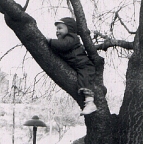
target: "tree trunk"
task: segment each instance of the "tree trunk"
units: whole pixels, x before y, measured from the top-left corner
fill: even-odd
[[[136,35],[134,41],[134,52],[129,61],[126,77],[126,88],[125,92],[122,106],[120,110],[119,117],[119,129],[120,139],[119,143],[122,144],[142,144],[143,142],[143,0],[142,0],[141,4],[140,15],[139,27]]]
[[[134,52],[134,53],[130,59],[129,61],[128,68],[126,76],[126,88],[125,92],[122,106],[120,110],[119,117],[119,118],[120,126],[119,124],[120,130],[120,144],[142,144],[143,142],[143,59],[142,61],[143,55],[142,56],[138,53]]]

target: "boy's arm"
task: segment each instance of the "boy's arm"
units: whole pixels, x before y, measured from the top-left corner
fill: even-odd
[[[71,36],[67,36],[63,39],[53,39],[47,40],[50,42],[48,42],[50,46],[53,50],[58,51],[65,52],[71,50],[73,47],[74,49],[75,44],[76,46],[77,40],[75,37]]]

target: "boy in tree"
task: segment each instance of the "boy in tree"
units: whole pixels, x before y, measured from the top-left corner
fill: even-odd
[[[52,50],[56,53],[74,69],[77,73],[77,78],[78,94],[81,96],[85,95],[84,96],[85,101],[85,106],[82,112],[81,111],[81,115],[85,115],[90,114],[98,109],[94,103],[94,93],[93,91],[94,87],[95,69],[94,64],[90,60],[87,55],[84,49],[84,47],[80,42],[80,40],[77,34],[77,27],[76,22],[73,18],[67,17],[65,17],[54,23],[57,28],[56,34],[58,39],[47,39],[49,45]]]

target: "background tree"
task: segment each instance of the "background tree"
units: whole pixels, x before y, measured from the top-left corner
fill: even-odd
[[[95,40],[99,36],[105,39],[104,43],[95,45],[93,43],[88,30],[83,10],[79,0],[71,1],[78,24],[78,28],[82,39],[86,49],[89,55],[93,58],[96,69],[96,78],[95,82],[96,86],[95,88],[96,100],[95,102],[98,108],[98,111],[90,115],[85,117],[85,121],[87,128],[87,134],[85,138],[85,143],[89,144],[96,143],[105,144],[109,144],[113,143],[116,132],[112,134],[112,127],[115,127],[115,130],[119,133],[116,140],[120,143],[133,143],[138,144],[142,143],[142,116],[142,84],[142,67],[142,30],[142,3],[141,5],[139,27],[138,31],[135,33],[135,37],[134,42],[119,41],[107,37],[96,31],[95,32]],[[77,80],[75,71],[72,69],[63,61],[49,49],[46,43],[46,39],[38,29],[35,20],[26,13],[25,13],[23,8],[12,0],[1,0],[0,3],[1,12],[5,15],[5,19],[7,24],[14,32],[44,71],[61,87],[65,90],[77,101],[81,108],[84,106],[80,98],[78,97],[77,92],[76,82]],[[106,90],[103,84],[103,76],[104,62],[103,58],[98,55],[97,50],[101,49],[106,51],[110,46],[119,46],[128,49],[133,49],[134,51],[129,61],[129,63],[126,78],[126,88],[123,103],[118,117],[112,118],[109,111],[107,103],[105,98]],[[119,16],[118,11],[116,14],[111,26],[111,32],[116,20],[120,20],[121,24],[124,25]],[[67,81],[64,81],[66,77]]]

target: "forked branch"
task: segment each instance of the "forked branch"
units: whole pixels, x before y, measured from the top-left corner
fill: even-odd
[[[128,50],[133,50],[133,42],[130,42],[122,40],[118,40],[110,38],[108,35],[105,35],[101,33],[98,31],[94,31],[94,39],[97,39],[99,37],[105,40],[104,41],[102,44],[95,45],[95,48],[98,50],[108,51],[106,50],[110,47],[118,46]]]
[[[121,24],[122,26],[123,24],[123,26],[128,32],[128,33],[132,34],[136,34],[136,32],[130,31],[123,21],[122,20],[120,16],[119,15],[119,11],[122,9],[120,8],[116,13],[115,11],[115,16],[113,22],[112,21],[110,30],[113,31],[113,27],[116,20],[116,19],[120,19],[119,20]]]
[[[124,28],[128,31],[128,33],[132,34],[136,34],[136,32],[134,32],[130,31],[126,25],[124,23],[118,13],[117,12],[117,16],[122,26],[123,24]]]

